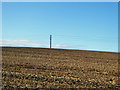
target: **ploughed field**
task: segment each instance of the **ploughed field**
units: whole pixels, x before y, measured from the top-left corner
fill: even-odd
[[[17,87],[24,88],[115,88],[117,87],[118,79],[118,53],[104,52],[87,51],[83,50],[70,50],[58,49],[38,48],[17,47],[2,47],[2,88],[8,88],[12,87],[17,88]]]

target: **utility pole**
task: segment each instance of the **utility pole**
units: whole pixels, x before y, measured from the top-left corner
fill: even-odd
[[[50,35],[50,48],[52,48],[52,35]]]

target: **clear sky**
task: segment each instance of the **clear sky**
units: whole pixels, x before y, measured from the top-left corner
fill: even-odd
[[[91,50],[104,51],[117,52],[118,50],[118,3],[116,2],[64,2],[30,2],[20,2],[16,3],[8,2],[4,2],[2,5],[2,38],[3,42],[2,45],[5,46],[21,46],[42,47],[49,47],[49,35],[51,34],[53,38],[53,48],[62,48],[70,49]]]

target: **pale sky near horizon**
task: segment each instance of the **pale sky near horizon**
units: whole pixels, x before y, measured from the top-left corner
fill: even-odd
[[[3,46],[21,46],[42,47],[49,47],[49,35],[51,34],[53,37],[53,48],[77,49],[84,50],[91,50],[104,51],[117,52],[118,50],[118,3],[116,2],[57,2],[59,3],[53,2],[23,2],[19,3],[15,2],[4,2],[2,5],[2,32]]]

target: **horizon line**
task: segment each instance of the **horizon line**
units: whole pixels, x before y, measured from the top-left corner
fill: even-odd
[[[6,47],[19,48],[32,48],[41,49],[39,48],[44,49],[50,49],[63,50],[73,50],[80,51],[84,51],[97,52],[110,53],[120,53],[119,51],[115,52],[111,51],[105,51],[101,50],[103,51],[97,50],[93,50],[81,49],[74,49],[62,48],[56,48],[52,47],[54,48],[44,47],[38,47],[26,46],[0,46],[0,48],[3,47],[1,48]]]

